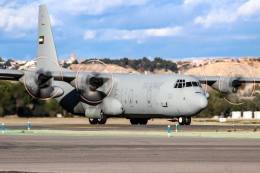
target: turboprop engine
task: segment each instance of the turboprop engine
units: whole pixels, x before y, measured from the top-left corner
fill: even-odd
[[[240,77],[220,77],[219,80],[218,80],[211,86],[215,89],[219,91],[224,94],[228,94],[237,93],[238,89],[243,86],[242,85],[240,81],[239,82]]]
[[[45,99],[51,98],[55,98],[60,96],[63,95],[64,92],[60,87],[54,86],[52,84],[53,79],[52,78],[51,72],[40,70],[36,71],[26,71],[24,76],[23,77],[22,81],[26,89],[30,95],[36,98]]]
[[[72,82],[72,83],[80,93],[81,96],[85,102],[89,104],[94,105],[101,103],[106,96],[108,96],[111,91],[113,87],[113,78],[110,74],[90,73],[89,74],[83,73],[79,73],[74,82]]]

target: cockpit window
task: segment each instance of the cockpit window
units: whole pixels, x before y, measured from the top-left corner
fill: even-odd
[[[185,80],[181,79],[177,80],[177,81],[174,88],[184,88],[185,86]]]
[[[177,80],[177,81],[174,87],[174,88],[178,88],[193,87],[201,87],[201,84],[200,83],[195,81],[185,82],[185,80],[184,79],[181,79]]]
[[[192,82],[187,82],[186,85],[186,87],[192,87]]]

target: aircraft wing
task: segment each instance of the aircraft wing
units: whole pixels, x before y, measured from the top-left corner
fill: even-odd
[[[196,78],[203,84],[206,84],[210,86],[219,81],[222,80],[230,81],[235,82],[240,84],[249,83],[260,83],[260,78],[258,77],[230,77],[210,76],[193,76]],[[111,76],[111,74],[101,73],[81,72],[79,73],[71,71],[51,71],[51,75],[55,80],[64,81],[69,83],[78,77],[78,75],[91,75],[100,78],[110,78]],[[14,80],[18,81],[25,73],[27,71],[20,70],[0,69],[0,80]]]
[[[68,83],[72,81],[78,77],[79,75],[82,76],[82,75],[85,76],[90,75],[101,78],[107,78],[111,76],[110,74],[104,73],[98,73],[92,72],[94,73],[88,72],[79,72],[81,73],[70,71],[48,71],[51,72],[51,76],[56,80],[68,82]],[[11,80],[18,81],[26,72],[27,71],[19,70],[1,69],[0,70],[0,80]]]
[[[80,72],[80,73],[72,71],[52,71],[52,76],[55,80],[64,81],[69,83],[75,79],[79,77],[91,75],[90,76],[97,78],[101,78],[106,79],[111,78],[111,74],[107,73],[88,72]]]
[[[258,77],[230,77],[214,76],[193,76],[196,78],[203,84],[205,84],[210,85],[210,86],[218,81],[222,80],[233,81],[237,82],[241,84],[248,83],[260,83],[260,78]]]
[[[4,69],[0,69],[0,80],[16,80],[18,81],[24,74],[24,72],[20,70],[14,70]]]

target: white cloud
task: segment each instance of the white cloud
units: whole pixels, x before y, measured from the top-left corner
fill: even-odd
[[[66,13],[74,14],[76,15],[80,14],[97,15],[101,14],[110,9],[113,8],[121,7],[126,6],[137,6],[147,4],[145,3],[149,1],[147,0],[99,0],[63,0],[62,3],[60,1],[54,0],[42,0],[42,2],[50,5],[54,9],[60,11],[66,11]]]
[[[225,10],[221,10],[217,11],[213,11],[208,14],[205,16],[200,16],[196,18],[195,17],[194,23],[196,24],[200,24],[204,26],[204,27],[208,27],[219,24],[226,23],[230,23],[234,22],[237,18],[237,16],[231,13],[229,13]]]
[[[256,15],[260,15],[260,0],[249,0],[245,1],[239,1],[239,3],[233,3],[235,4],[229,3],[224,3],[223,7],[216,6],[215,9],[213,5],[213,8],[205,15],[196,17],[194,21],[195,24],[199,24],[205,27],[209,27],[214,26],[220,24],[225,24],[232,23],[244,18],[251,17]]]
[[[200,4],[203,3],[207,2],[207,0],[184,0],[183,4],[186,6],[195,6]]]
[[[13,1],[8,1],[0,6],[0,29],[6,32],[10,32],[17,36],[23,36],[29,31],[37,27],[38,5],[43,3],[47,5],[52,13],[53,11],[58,17],[62,17],[73,14],[74,15],[88,14],[89,15],[96,15],[101,14],[112,8],[116,8],[124,6],[132,6],[143,5],[149,0],[127,0],[129,1],[121,0],[65,0],[61,1],[53,0],[39,0],[28,3],[22,3],[18,0],[11,0]],[[58,19],[51,15],[52,25],[60,24],[62,19]]]
[[[260,14],[260,0],[250,0],[240,6],[237,11],[237,14],[240,16],[252,16],[256,14]]]
[[[96,32],[94,31],[88,30],[86,31],[85,31],[84,35],[84,39],[87,40],[94,39],[96,36]]]
[[[38,7],[39,3],[37,2],[22,5],[17,1],[9,1],[11,2],[4,5],[5,6],[0,6],[0,27],[3,31],[12,33],[11,36],[16,37],[20,37],[25,36],[27,32],[32,30],[36,28],[37,27],[38,19]],[[61,24],[61,21],[56,18],[52,15],[50,15],[52,26],[56,26]]]
[[[128,30],[116,29],[96,30],[98,31],[88,30],[86,31],[84,37],[86,40],[89,39],[111,40],[135,40],[139,42],[149,38],[160,37],[172,37],[180,35],[182,31],[182,28],[180,27],[167,27],[163,28],[152,28],[148,29]]]
[[[11,7],[0,7],[0,28],[1,28],[5,31],[19,30],[20,31],[28,30],[35,26],[37,24],[37,20],[32,16],[37,16],[37,9],[32,5],[27,5],[19,8]]]

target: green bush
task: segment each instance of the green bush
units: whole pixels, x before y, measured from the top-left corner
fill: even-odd
[[[218,92],[213,90],[214,91],[210,91],[210,95],[208,107],[198,114],[197,117],[212,117],[216,115],[221,115],[223,112],[225,116],[231,115],[229,114],[233,111],[259,111],[260,109],[260,95],[255,95],[257,96],[253,99],[241,100],[237,98],[235,98],[235,94],[232,98],[232,101],[235,103],[243,103],[241,104],[231,104],[224,99],[224,98],[231,99],[227,96],[225,96]]]
[[[23,84],[16,82],[4,81],[0,81],[0,116],[8,115],[12,115],[16,114],[20,116],[54,116],[58,113],[61,113],[62,111],[61,107],[59,105],[54,99],[46,101],[37,100],[32,98],[27,92],[24,87]]]

